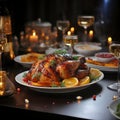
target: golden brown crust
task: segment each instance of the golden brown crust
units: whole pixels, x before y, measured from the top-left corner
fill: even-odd
[[[55,55],[50,55],[46,56],[42,61],[39,61],[39,60],[34,63],[33,64],[26,76],[26,79],[29,81],[31,81],[31,84],[35,86],[49,87],[56,86],[60,86],[63,79],[66,79],[72,77],[78,77],[78,79],[84,78],[85,76],[89,74],[89,71],[87,67],[82,60],[82,63],[80,58],[80,60],[68,59],[64,57]],[[84,71],[81,70],[85,69],[84,70]]]

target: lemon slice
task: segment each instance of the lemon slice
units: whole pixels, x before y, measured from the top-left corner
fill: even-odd
[[[88,76],[83,77],[85,78],[80,79],[79,85],[81,85],[79,86],[85,85],[89,83],[90,83],[90,77]]]
[[[91,68],[90,71],[90,77],[92,80],[98,78],[100,75],[101,77],[101,73],[100,70],[99,70],[95,68]]]
[[[74,77],[70,77],[72,78],[65,79],[62,81],[65,87],[72,87],[77,86],[79,82],[78,78]]]

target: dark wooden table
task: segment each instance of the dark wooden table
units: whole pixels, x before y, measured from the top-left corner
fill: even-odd
[[[21,118],[28,117],[35,118],[50,119],[50,120],[59,119],[63,120],[68,119],[90,119],[99,120],[97,119],[104,120],[115,120],[116,118],[112,115],[111,114],[108,109],[109,104],[113,101],[113,96],[116,95],[116,91],[113,91],[107,88],[108,85],[114,82],[115,82],[117,74],[116,72],[104,72],[104,79],[95,84],[94,84],[87,88],[80,91],[69,93],[63,93],[55,94],[38,92],[30,89],[17,83],[16,84],[15,77],[16,75],[21,72],[27,70],[27,68],[25,68],[17,63],[16,63],[6,70],[10,73],[8,75],[10,79],[14,84],[17,90],[18,86],[21,90],[20,92],[16,92],[10,96],[2,97],[0,97],[0,109],[1,117],[2,113],[6,113],[6,115],[2,115],[5,117],[9,117],[7,114],[10,114],[11,119],[13,118],[11,117],[17,118]],[[29,104],[27,107],[25,103],[25,98],[29,100]],[[80,101],[75,98],[78,96],[82,96],[82,98]],[[93,100],[93,95],[96,95],[96,100]]]

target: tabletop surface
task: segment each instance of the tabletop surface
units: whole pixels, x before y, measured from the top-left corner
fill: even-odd
[[[95,119],[95,120],[99,119],[104,120],[104,119],[108,120],[112,120],[116,119],[110,112],[108,108],[109,104],[113,101],[113,96],[117,94],[116,91],[113,91],[107,88],[108,85],[114,82],[115,82],[117,74],[116,72],[103,72],[104,76],[103,80],[99,81],[99,82],[88,87],[82,90],[76,92],[64,93],[44,93],[36,91],[33,90],[19,84],[15,81],[15,76],[20,73],[27,70],[29,68],[25,68],[17,63],[14,63],[11,70],[11,68],[8,69],[8,75],[9,79],[13,82],[16,88],[21,88],[20,92],[16,91],[15,93],[10,96],[2,97],[0,97],[0,111],[11,111],[9,110],[17,111],[21,111],[28,112],[25,114],[34,113],[38,116],[44,115],[45,118],[46,116],[46,115],[51,117],[51,119],[60,117],[63,118],[68,117],[66,118],[75,119]],[[29,100],[29,104],[27,107],[25,103],[25,98]],[[80,100],[76,99],[77,96],[81,96],[83,98]],[[93,99],[93,95],[96,95],[96,100]]]

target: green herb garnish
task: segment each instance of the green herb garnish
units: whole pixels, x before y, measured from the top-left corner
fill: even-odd
[[[45,55],[41,55],[37,57],[39,58],[38,59],[42,60],[43,58],[44,60]]]
[[[24,72],[23,77],[26,77],[27,73],[25,73]]]
[[[61,82],[61,87],[65,87],[65,86],[64,82]]]
[[[56,62],[55,60],[51,60],[50,63],[51,66],[53,66],[57,63]]]
[[[67,54],[67,52],[64,48],[64,50],[55,50],[54,54]]]
[[[79,56],[73,56],[73,60],[78,60]]]
[[[119,102],[116,108],[115,114],[120,117],[120,104]]]
[[[41,76],[41,72],[37,72],[39,73],[35,73],[32,77],[32,79],[37,78],[39,78]]]

